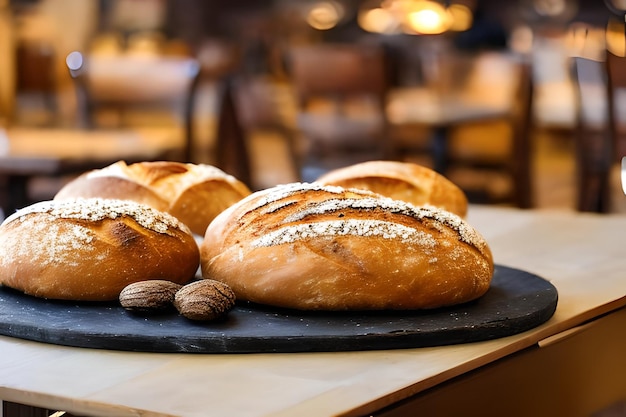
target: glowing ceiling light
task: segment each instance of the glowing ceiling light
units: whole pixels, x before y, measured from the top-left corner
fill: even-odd
[[[422,34],[437,34],[445,32],[450,27],[451,21],[450,16],[445,7],[438,3],[433,1],[421,1],[415,3],[412,8],[408,13],[406,17],[407,23],[410,29]]]
[[[331,1],[322,1],[314,4],[309,10],[306,17],[307,23],[312,27],[319,30],[326,30],[331,29],[337,25],[343,17],[344,13],[343,8],[338,3]]]
[[[534,7],[536,11],[539,15],[546,16],[558,16],[562,14],[566,11],[567,6],[565,0],[534,0]]]

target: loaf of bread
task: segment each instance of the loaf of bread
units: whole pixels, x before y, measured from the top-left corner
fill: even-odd
[[[199,251],[197,243],[189,229],[173,216],[150,207],[131,201],[96,199],[77,199],[40,202],[19,210],[7,218],[0,226],[0,284],[37,297],[68,300],[103,301],[117,300],[122,289],[130,283],[150,279],[161,279],[183,284],[194,278],[199,264]]]
[[[208,227],[200,248],[202,277],[223,281],[233,289],[238,299],[281,307],[305,310],[349,310],[426,309],[458,304],[478,298],[489,289],[494,267],[490,248],[478,232],[459,216],[435,207],[417,207],[403,201],[391,199],[368,191],[316,184],[297,183],[279,186],[256,192],[222,212]]]
[[[182,163],[169,161],[143,162],[127,165],[123,160],[107,167],[87,172],[65,185],[56,195],[54,199],[86,198],[126,199],[149,205],[159,210],[170,213],[184,223],[196,234],[202,236],[210,222],[218,213],[251,193],[246,185],[234,177],[213,166],[201,164]]]
[[[369,190],[397,200],[402,200],[418,206],[431,205],[442,208],[463,217],[467,215],[468,202],[465,193],[455,184],[434,170],[414,163],[394,161],[369,161],[333,170],[318,178],[316,182],[327,185],[334,185],[346,188],[359,188]]]

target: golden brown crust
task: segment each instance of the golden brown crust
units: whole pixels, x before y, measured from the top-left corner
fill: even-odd
[[[138,203],[145,204],[162,211],[167,211],[169,204],[165,199],[161,197],[153,190],[144,185],[121,177],[111,176],[92,177],[87,174],[83,174],[68,183],[58,191],[54,198],[56,200],[60,200],[80,198],[88,199],[95,198],[132,200]]]
[[[148,279],[162,279],[182,284],[191,280],[195,275],[199,262],[199,254],[196,242],[188,228],[171,215],[131,201],[95,199],[80,199],[41,202],[18,211],[6,219],[0,227],[0,283],[4,285],[34,296],[53,299],[103,301],[116,300],[121,290],[130,283]]]
[[[349,310],[412,309],[433,308],[470,301],[484,294],[489,287],[493,271],[493,261],[490,249],[478,232],[457,215],[432,207],[417,207],[398,200],[393,200],[368,191],[310,184],[290,184],[257,192],[222,212],[207,229],[201,248],[201,264],[203,277],[222,281],[231,286],[239,299],[295,309]]]
[[[463,191],[448,179],[429,168],[412,163],[395,161],[369,161],[330,171],[319,178],[317,182],[327,185],[334,185],[346,188],[358,188],[372,191],[391,198],[405,201],[418,206],[425,205],[432,205],[465,217],[467,213],[468,201]]]
[[[219,213],[242,198],[250,194],[248,187],[237,179],[210,165],[183,163],[168,161],[144,162],[127,165],[123,160],[104,168],[88,172],[67,184],[56,194],[55,199],[96,197],[114,199],[127,199],[143,203],[176,216],[196,234],[203,235],[210,221]]]

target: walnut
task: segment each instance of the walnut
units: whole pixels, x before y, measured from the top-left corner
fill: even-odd
[[[175,294],[174,305],[181,315],[191,320],[202,321],[206,321],[215,320],[224,316],[234,307],[236,296],[230,287],[226,284],[215,280],[207,279],[203,279],[184,286]]]
[[[145,313],[161,311],[172,308],[174,299],[176,292],[182,288],[182,285],[166,280],[146,280],[130,284],[121,291],[119,297],[120,304],[126,309],[130,311]]]

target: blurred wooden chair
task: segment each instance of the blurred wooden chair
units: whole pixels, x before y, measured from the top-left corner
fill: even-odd
[[[236,78],[234,82],[235,101],[239,114],[242,127],[245,132],[251,156],[250,160],[251,170],[253,174],[251,188],[256,189],[268,188],[279,183],[294,182],[300,180],[299,156],[296,135],[295,117],[294,110],[296,106],[290,85],[271,76],[241,75]]]
[[[291,90],[285,91],[285,87],[268,78],[239,75],[230,75],[220,79],[217,84],[217,126],[215,142],[215,165],[246,183],[253,190],[267,188],[280,183],[299,181],[293,128],[290,115],[284,114],[293,106],[288,103],[282,103],[281,100],[289,100]]]
[[[232,77],[223,77],[218,84],[218,89],[217,124],[215,146],[215,158],[214,165],[226,172],[236,177],[250,187],[252,183],[252,174],[250,164],[250,155],[247,136],[242,124],[239,108],[238,109],[234,83]]]
[[[573,80],[577,94],[577,124],[574,136],[575,144],[576,176],[576,209],[580,211],[605,213],[610,211],[611,203],[611,167],[613,163],[615,150],[614,138],[617,134],[617,125],[614,121],[614,101],[613,82],[619,82],[619,75],[615,74],[611,77],[607,75],[618,68],[609,69],[613,64],[614,59],[607,56],[606,62],[582,57],[572,57]],[[611,82],[611,78],[616,81]]]
[[[468,86],[466,93],[474,97],[489,95],[490,89],[497,90],[500,96],[502,111],[489,116],[470,118],[461,121],[450,129],[445,156],[445,175],[464,189],[472,202],[491,204],[510,204],[520,208],[529,208],[533,206],[532,147],[533,118],[531,110],[532,106],[533,88],[531,65],[524,58],[504,53],[487,53],[475,66],[479,80]]]
[[[609,128],[612,139],[613,162],[620,161],[623,156],[626,156],[626,57],[616,55],[607,50],[606,57],[607,85],[608,112]]]
[[[294,47],[287,51],[287,70],[296,94],[298,111],[296,125],[302,139],[299,164],[304,180],[313,180],[326,170],[367,160],[385,158],[388,154],[388,122],[385,110],[388,87],[388,72],[384,49],[376,47],[354,44],[316,44]]]
[[[55,70],[55,65],[56,53],[53,47],[50,43],[41,41],[24,41],[19,41],[16,50],[16,59],[17,79],[16,88],[18,95],[28,94],[29,95],[39,95],[44,108],[48,113],[47,124],[52,125],[56,122],[56,118],[58,113],[57,92],[57,86]]]
[[[156,128],[174,128],[172,132],[173,140],[181,140],[181,154],[174,158],[193,163],[194,131],[193,127],[194,105],[200,70],[198,62],[194,58],[162,55],[149,57],[121,54],[106,54],[86,56],[76,51],[69,54],[66,59],[67,66],[76,86],[78,110],[82,124],[89,128],[128,128],[134,126],[152,126]]]

